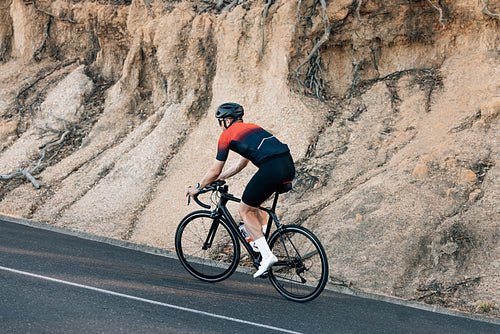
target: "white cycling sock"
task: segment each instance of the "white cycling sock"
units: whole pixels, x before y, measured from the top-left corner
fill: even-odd
[[[254,241],[259,250],[262,255],[263,259],[267,258],[273,255],[269,247],[265,238],[266,237],[262,237]]]

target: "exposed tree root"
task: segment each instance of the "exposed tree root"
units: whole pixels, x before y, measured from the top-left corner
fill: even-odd
[[[265,22],[268,10],[270,6],[273,2],[275,0],[267,0],[267,2],[264,7],[263,12],[262,32],[262,37],[261,46],[259,54],[259,59],[262,59],[265,41]]]
[[[323,71],[321,67],[321,56],[318,50],[314,56],[310,58],[309,64],[310,64],[303,84],[304,84],[307,93],[316,97],[320,100],[323,100],[324,76]]]
[[[355,51],[354,45],[351,45],[351,54],[353,70],[354,71],[352,87],[354,89],[357,85],[360,74],[358,70],[358,64],[356,59],[354,55],[354,51]]]
[[[359,0],[356,7],[355,11],[358,21],[359,22],[363,22],[363,20],[361,18],[360,13],[360,9],[362,2],[362,0]]]
[[[66,122],[64,120],[64,131],[59,139],[53,142],[47,144],[43,146],[42,154],[37,163],[29,172],[25,169],[21,168],[17,171],[8,175],[0,175],[0,180],[8,180],[21,175],[25,177],[38,189],[40,188],[40,185],[32,174],[39,168],[43,160],[45,159],[47,151],[51,150],[54,147],[62,144],[66,138],[70,133],[66,126]]]
[[[440,74],[438,69],[430,68],[416,68],[396,72],[389,74],[385,77],[368,80],[360,81],[356,87],[349,90],[349,97],[359,96],[365,92],[374,85],[380,82],[384,82],[389,81],[396,80],[404,76],[411,75],[415,76],[416,83],[417,83],[425,87],[429,86],[428,94],[427,99],[427,103],[430,104],[431,96],[435,88],[441,87],[442,83],[442,78]],[[428,111],[427,106],[426,109]]]
[[[61,68],[69,66],[73,64],[78,61],[80,60],[78,59],[74,59],[69,61],[62,63],[58,65],[48,72],[35,79],[32,83],[21,89],[17,95],[16,96],[16,104],[19,109],[21,106],[20,98],[30,89],[40,81],[46,78]]]
[[[44,37],[42,42],[38,48],[33,52],[33,57],[35,60],[36,61],[41,61],[42,59],[40,56],[40,55],[43,51],[45,49],[47,40],[49,36],[50,27],[52,22],[52,16],[49,16],[45,31]]]
[[[426,298],[446,293],[450,293],[456,291],[456,289],[463,286],[467,287],[471,284],[478,283],[481,279],[489,277],[495,277],[500,276],[500,275],[489,275],[485,276],[480,276],[463,280],[463,281],[458,282],[447,287],[440,288],[436,289],[432,289],[433,291],[417,298],[416,298],[412,300],[420,301]],[[431,290],[431,289],[425,288],[418,288],[417,290],[422,292]]]
[[[12,5],[12,0],[11,0],[8,2],[10,3],[5,6],[7,7],[0,7],[0,10],[5,10],[10,9],[11,3]]]
[[[45,49],[47,40],[49,36],[51,23],[52,23],[52,19],[57,19],[62,21],[66,21],[73,24],[74,24],[78,23],[70,18],[58,17],[47,11],[43,9],[37,7],[36,4],[35,0],[31,1],[25,1],[24,3],[25,5],[32,4],[35,11],[41,12],[45,14],[49,16],[49,18],[47,23],[43,40],[39,47],[33,52],[33,58],[37,61],[41,61],[41,57],[40,56],[41,52]]]
[[[483,13],[489,16],[498,20],[500,20],[500,14],[498,13],[493,13],[490,11],[488,9],[489,0],[484,0],[484,4],[482,10]]]
[[[34,9],[37,11],[41,12],[55,19],[63,21],[66,21],[73,24],[74,24],[78,23],[70,18],[60,17],[58,17],[47,11],[43,9],[37,7],[36,4],[35,0],[31,0],[33,1],[24,1],[24,3],[25,5],[32,4]]]
[[[439,14],[439,21],[442,26],[443,31],[445,28],[445,26],[443,22],[445,19],[443,17],[443,13],[442,8],[439,7],[433,4],[430,0],[426,0],[429,5],[435,9]]]
[[[307,93],[313,93],[317,98],[322,99],[321,95],[323,91],[323,79],[319,80],[317,75],[318,71],[322,73],[320,62],[320,53],[319,51],[321,47],[329,38],[331,30],[327,13],[327,8],[325,0],[319,0],[322,10],[323,19],[325,26],[325,32],[313,47],[309,54],[294,71],[296,80],[299,86],[299,91],[302,96],[303,92],[302,87],[304,87]],[[300,78],[300,69],[308,63],[312,65],[308,71],[305,80],[302,82]],[[298,13],[298,20],[300,20],[300,8],[302,1],[299,0],[297,9]]]
[[[212,3],[210,4],[201,11],[202,12],[206,11],[209,8],[215,8],[219,13],[223,13],[230,10],[231,9],[235,6],[243,3],[247,1],[248,0],[237,0],[229,1],[221,0],[217,0],[216,2],[215,0],[215,5]],[[208,1],[204,1],[205,3]],[[226,3],[230,2],[229,3],[229,4]]]
[[[221,11],[221,13],[223,13],[230,10],[232,8],[237,4],[238,0],[233,0],[232,2]]]
[[[12,38],[14,29],[13,30],[12,20],[10,23],[10,28],[9,32],[5,38],[4,42],[5,42],[3,46],[0,50],[0,62],[5,62],[5,54],[6,54],[9,47],[10,39]],[[8,5],[5,7],[0,7],[0,10],[9,10],[11,6],[12,2],[12,0],[10,0]]]
[[[10,26],[10,28],[9,33],[5,38],[3,47],[0,50],[0,62],[5,62],[6,60],[6,55],[7,51],[9,48],[10,41],[13,36],[13,32],[14,30],[11,21]]]

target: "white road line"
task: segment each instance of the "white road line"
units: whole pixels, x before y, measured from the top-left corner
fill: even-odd
[[[271,326],[252,322],[230,317],[215,314],[170,304],[165,303],[116,292],[80,284],[49,277],[5,267],[0,266],[0,270],[2,270],[18,274],[32,277],[63,284],[111,295],[130,299],[147,303],[166,307],[187,312],[198,314],[211,317],[239,323],[286,333],[299,334],[302,333]]]

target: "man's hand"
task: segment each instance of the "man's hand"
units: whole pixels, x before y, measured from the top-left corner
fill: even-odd
[[[192,198],[195,198],[193,197],[201,191],[195,187],[192,186],[188,186],[186,193],[186,197],[188,197],[188,196]]]

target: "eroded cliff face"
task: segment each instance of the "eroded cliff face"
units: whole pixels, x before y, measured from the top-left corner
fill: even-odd
[[[499,20],[482,12],[483,1],[343,1],[327,2],[325,22],[321,2],[277,0],[267,7],[267,1],[222,2],[222,8],[216,8],[215,1],[40,1],[2,0],[0,6],[0,174],[7,176],[22,168],[36,176],[39,189],[20,175],[0,181],[0,212],[134,242],[172,249],[176,223],[193,208],[185,206],[185,186],[199,180],[213,161],[219,131],[212,113],[219,104],[233,100],[245,106],[246,121],[262,124],[290,146],[299,171],[295,186],[279,205],[282,220],[307,226],[318,235],[329,253],[332,279],[359,289],[377,292],[497,316],[500,303],[500,134],[500,111]],[[231,191],[239,195],[255,168],[250,167],[230,181]],[[493,13],[500,12],[500,4],[491,0],[486,9]]]

